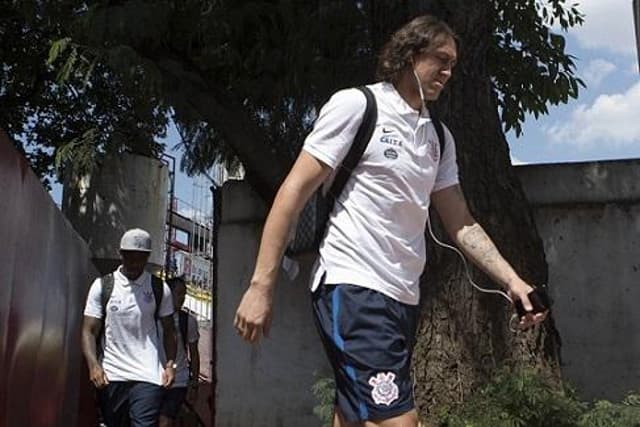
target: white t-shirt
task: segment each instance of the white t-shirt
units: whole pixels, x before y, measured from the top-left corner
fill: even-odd
[[[415,305],[419,302],[419,278],[426,262],[424,233],[431,193],[458,184],[458,176],[454,139],[445,126],[445,150],[441,153],[436,131],[426,111],[422,116],[407,103],[390,83],[383,82],[369,86],[376,98],[378,111],[377,123],[369,144],[338,198],[327,225],[326,235],[320,246],[318,259],[312,275],[311,289],[316,290],[322,276],[326,272],[325,284],[347,283],[373,289],[403,303]],[[332,181],[336,168],[347,154],[363,117],[366,105],[366,97],[358,89],[348,89],[337,92],[323,107],[302,149],[335,170],[324,188]]]
[[[103,353],[100,362],[109,381],[141,381],[161,385],[163,368],[161,359],[163,344],[155,319],[155,300],[151,284],[151,275],[146,271],[134,281],[131,281],[122,274],[120,266],[114,273],[114,284],[112,293],[106,307],[108,314],[105,321],[102,343]],[[97,278],[92,284],[87,299],[84,315],[102,319],[104,315],[101,303],[101,293],[102,289],[101,278]],[[172,297],[169,287],[164,283],[163,295],[158,315],[162,317],[171,315],[174,311]]]
[[[177,351],[175,361],[178,367],[177,366],[176,376],[172,388],[185,387],[188,385],[189,379],[189,365],[184,343],[179,324],[179,315],[176,311],[173,316],[177,338]],[[188,313],[187,320],[187,346],[198,341],[200,336],[196,318],[192,315]],[[162,361],[165,361],[164,349],[162,349],[163,355]],[[162,333],[162,327],[159,322],[159,329]]]

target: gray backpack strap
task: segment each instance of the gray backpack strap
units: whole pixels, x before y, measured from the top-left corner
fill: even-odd
[[[188,332],[189,314],[183,310],[179,310],[178,313],[179,326],[179,330],[182,340],[185,355],[189,354],[188,353]]]
[[[441,162],[444,155],[445,143],[445,138],[443,124],[432,110],[428,110],[433,124],[436,131],[440,148],[440,157],[439,162]]]
[[[99,333],[97,337],[97,354],[99,358],[102,357],[104,350],[102,347],[102,339],[105,332],[107,312],[107,305],[113,291],[115,279],[113,273],[110,273],[106,275],[101,277],[101,304],[103,316],[102,319],[102,325]]]
[[[113,273],[109,273],[101,278],[101,303],[103,315],[103,321],[107,320],[106,319],[107,311],[107,305],[110,298],[112,294],[114,286],[114,281],[115,281]]]
[[[164,290],[163,289],[164,285],[163,280],[156,276],[151,275],[151,284],[155,302],[156,305],[155,310],[155,319],[159,319],[159,310],[162,302]]]

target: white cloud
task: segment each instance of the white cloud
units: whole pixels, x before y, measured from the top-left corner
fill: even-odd
[[[601,95],[591,105],[581,104],[573,111],[568,121],[554,125],[546,130],[552,141],[578,147],[594,147],[601,144],[606,144],[610,146],[625,147],[640,143],[640,120],[638,120],[638,111],[640,111],[640,82],[635,84],[624,93],[619,94]]]
[[[594,87],[598,86],[601,82],[617,68],[614,64],[604,59],[596,59],[589,61],[586,67],[582,72],[587,87]]]
[[[601,48],[627,55],[636,55],[635,32],[633,19],[632,0],[579,0],[578,8],[585,16],[584,24],[579,27],[575,27],[569,30],[569,34],[575,37],[581,46],[588,49],[595,48]]]
[[[524,165],[529,163],[524,161],[523,161],[519,159],[512,155],[511,156],[511,164],[515,166],[518,165]]]

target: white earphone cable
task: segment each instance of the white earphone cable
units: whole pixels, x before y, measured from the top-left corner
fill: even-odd
[[[463,253],[458,249],[439,240],[433,232],[430,220],[430,215],[427,219],[428,230],[433,240],[442,247],[454,251],[459,256],[463,263],[467,279],[472,286],[479,291],[485,293],[502,295],[510,304],[514,304],[512,298],[505,292],[501,290],[482,288],[473,281],[467,261]],[[412,66],[412,71],[417,83],[421,100],[422,108],[426,110],[426,101],[421,83],[418,74]],[[512,326],[513,321],[519,317],[514,313],[511,318],[509,324],[509,329],[513,332],[518,332]]]
[[[431,225],[430,218],[428,215],[427,221],[428,229],[430,234],[432,238],[438,245],[442,247],[453,251],[459,256],[462,261],[464,266],[467,279],[474,288],[481,292],[493,294],[498,294],[502,296],[506,299],[511,303],[513,303],[512,298],[505,292],[501,290],[495,289],[491,289],[483,288],[478,285],[473,281],[467,261],[463,253],[457,248],[453,246],[447,244],[439,240],[435,235],[433,231]]]

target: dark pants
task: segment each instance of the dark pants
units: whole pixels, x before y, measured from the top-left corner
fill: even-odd
[[[154,384],[143,382],[112,382],[105,388],[100,390],[98,394],[99,402],[104,422],[107,427],[156,427],[158,424],[158,418],[164,390],[161,386]]]
[[[175,420],[182,406],[185,401],[187,393],[187,387],[175,387],[177,388],[172,388],[165,391],[161,406],[161,414],[171,419]]]

